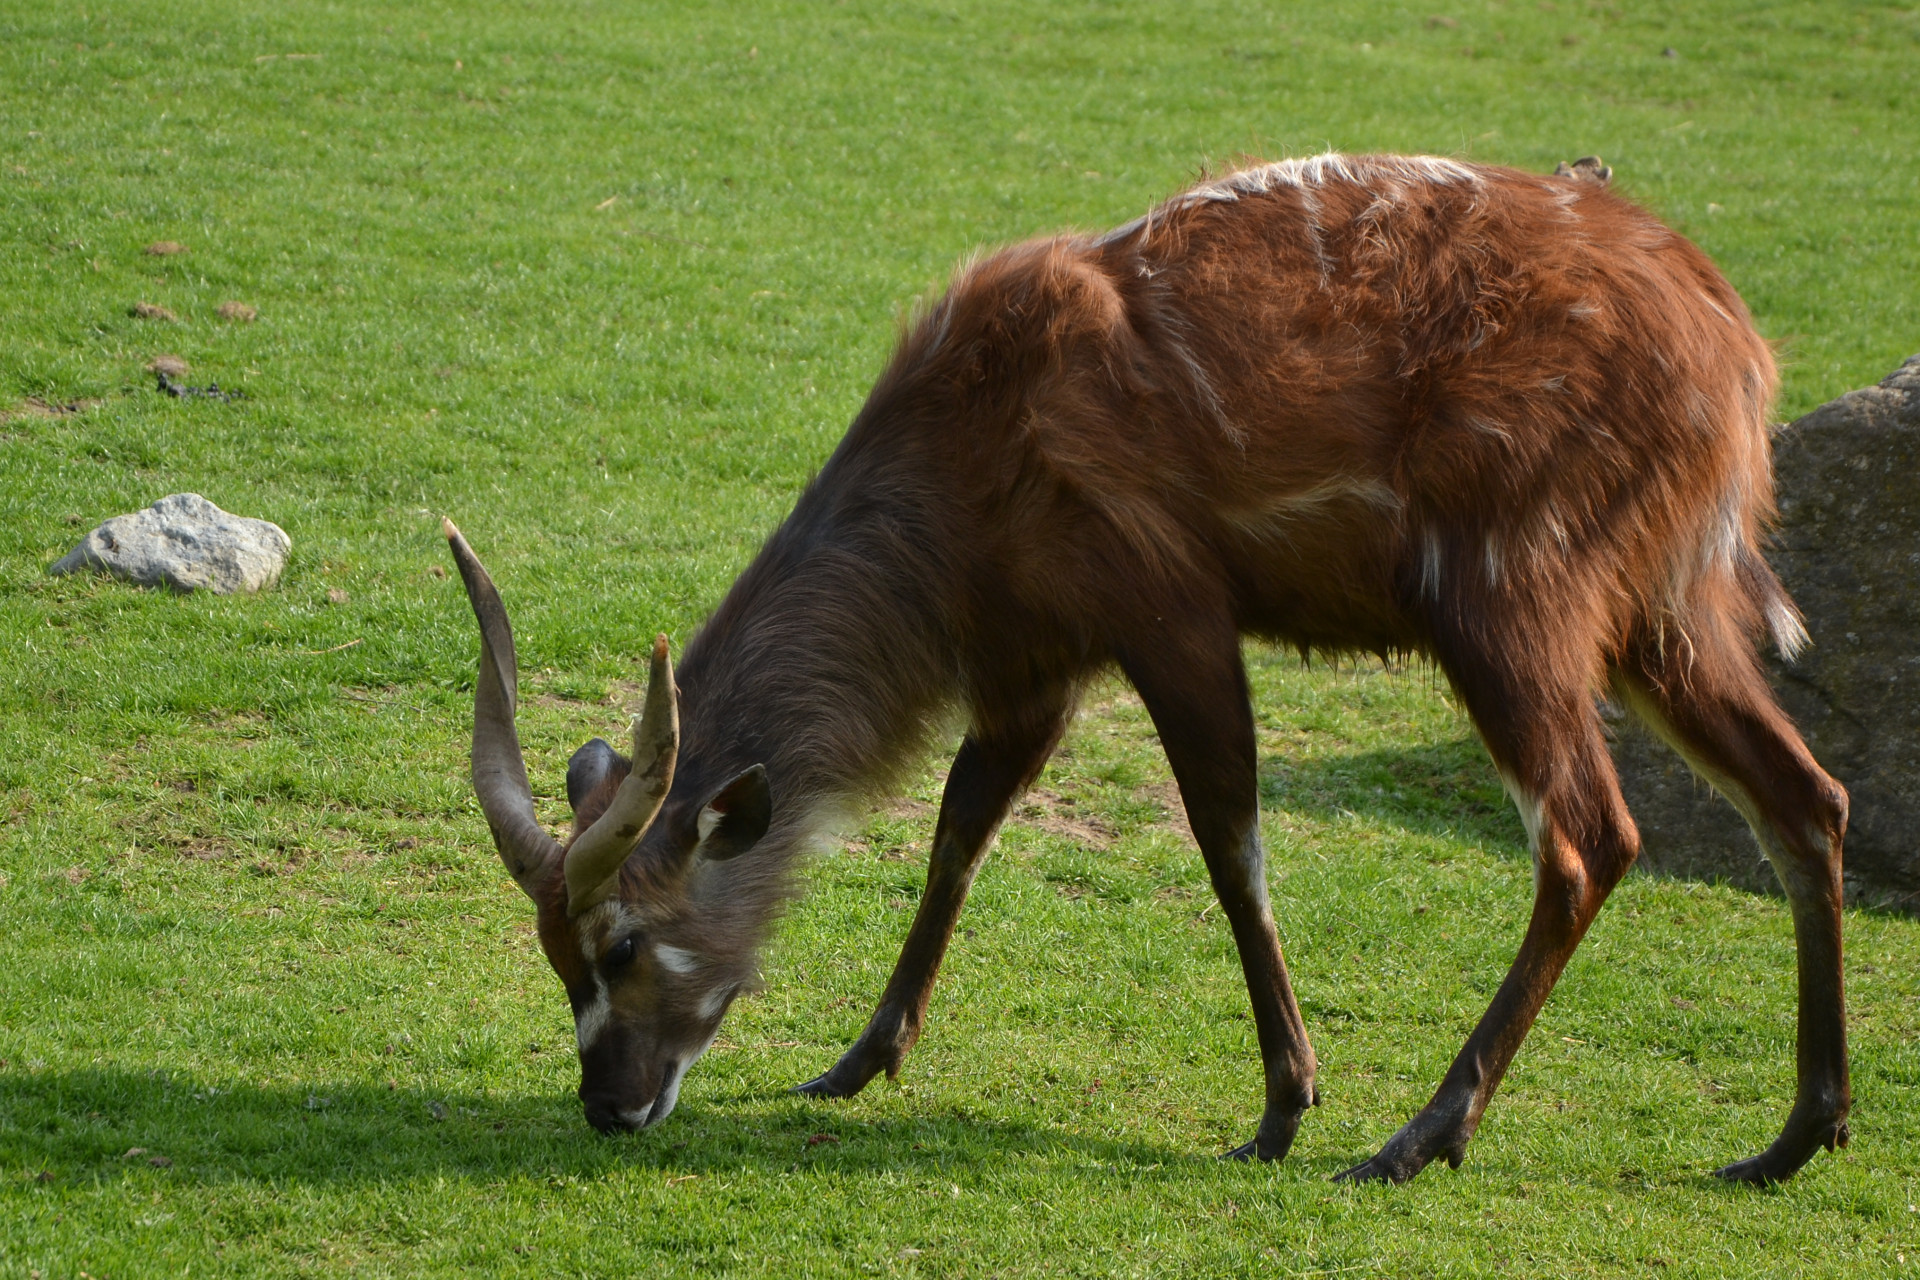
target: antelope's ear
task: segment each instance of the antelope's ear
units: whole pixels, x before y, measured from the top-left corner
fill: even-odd
[[[576,751],[569,761],[566,777],[567,799],[578,823],[584,804],[612,782],[616,784],[630,772],[631,764],[602,739],[596,737]],[[604,810],[606,797],[602,797],[598,807]]]
[[[771,792],[767,773],[763,765],[756,764],[736,776],[717,791],[702,808],[698,817],[698,840],[693,854],[715,861],[726,860],[745,852],[760,840],[769,827],[772,814]]]

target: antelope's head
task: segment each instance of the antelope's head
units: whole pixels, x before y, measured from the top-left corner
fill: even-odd
[[[751,961],[709,952],[691,884],[705,863],[722,861],[752,848],[770,825],[771,799],[766,771],[759,764],[719,782],[675,778],[679,741],[678,705],[665,635],[656,638],[644,707],[632,728],[631,759],[596,738],[573,755],[566,779],[575,832],[562,846],[537,821],[515,724],[517,665],[509,620],[491,578],[449,520],[443,525],[481,630],[482,648],[476,687],[472,759],[473,784],[506,869],[537,906],[540,944],[566,990],[574,1015],[582,1072],[579,1094],[589,1123],[603,1132],[646,1127],[672,1111],[684,1073],[711,1043],[731,1000],[751,980]]]

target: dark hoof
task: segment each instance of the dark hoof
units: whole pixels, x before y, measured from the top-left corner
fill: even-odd
[[[1849,1145],[1850,1135],[1847,1124],[1842,1120],[1816,1125],[1810,1134],[1794,1133],[1797,1126],[1790,1124],[1788,1130],[1760,1155],[1733,1163],[1715,1171],[1715,1176],[1727,1181],[1756,1186],[1767,1186],[1787,1181],[1821,1149],[1831,1151]]]
[[[1343,1172],[1334,1178],[1335,1182],[1358,1184],[1374,1182],[1388,1182],[1398,1185],[1411,1180],[1431,1161],[1426,1158],[1393,1158],[1387,1149],[1373,1157]],[[1454,1150],[1441,1153],[1450,1168],[1458,1169],[1463,1161],[1463,1154]]]
[[[844,1056],[825,1073],[793,1088],[792,1092],[807,1096],[825,1098],[847,1098],[858,1093],[881,1072],[865,1055],[860,1054],[857,1047]],[[897,1065],[885,1072],[891,1079],[897,1072]]]
[[[1265,1119],[1254,1140],[1226,1152],[1220,1158],[1224,1160],[1274,1162],[1285,1158],[1291,1147],[1298,1129],[1300,1117],[1298,1113],[1282,1114]]]
[[[1444,1159],[1451,1168],[1458,1169],[1463,1162],[1466,1137],[1457,1127],[1436,1123],[1421,1116],[1417,1116],[1405,1126],[1374,1156],[1336,1176],[1335,1181],[1348,1183],[1387,1182],[1402,1184],[1417,1176],[1434,1158]]]
[[[1766,1154],[1733,1163],[1716,1170],[1714,1176],[1726,1181],[1756,1186],[1766,1186],[1781,1182],[1791,1177],[1797,1168],[1781,1170]]]
[[[829,1071],[808,1081],[793,1087],[790,1092],[811,1097],[835,1099],[849,1097],[858,1092],[859,1086],[849,1089],[838,1084],[832,1079],[833,1073]]]
[[[1397,1184],[1405,1182],[1418,1170],[1402,1172],[1379,1156],[1375,1156],[1336,1175],[1333,1181],[1340,1183],[1359,1184],[1382,1182]]]

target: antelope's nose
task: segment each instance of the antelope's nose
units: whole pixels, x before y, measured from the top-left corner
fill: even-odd
[[[638,1129],[644,1125],[644,1117],[631,1112],[622,1112],[611,1098],[600,1097],[583,1097],[585,1117],[590,1125],[605,1136]]]

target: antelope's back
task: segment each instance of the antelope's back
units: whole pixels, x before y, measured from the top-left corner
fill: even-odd
[[[1415,644],[1419,603],[1549,596],[1589,632],[1619,642],[1632,627],[1732,581],[1772,513],[1766,413],[1776,378],[1770,353],[1731,286],[1695,246],[1588,176],[1546,177],[1433,157],[1319,157],[1246,169],[1199,185],[1099,240],[1054,243],[1046,251],[1095,270],[1114,300],[1081,303],[1071,327],[1107,328],[1106,383],[1123,391],[1054,391],[1034,415],[1038,449],[1166,561],[1211,557],[1241,585],[1247,624],[1296,641],[1338,647]]]

